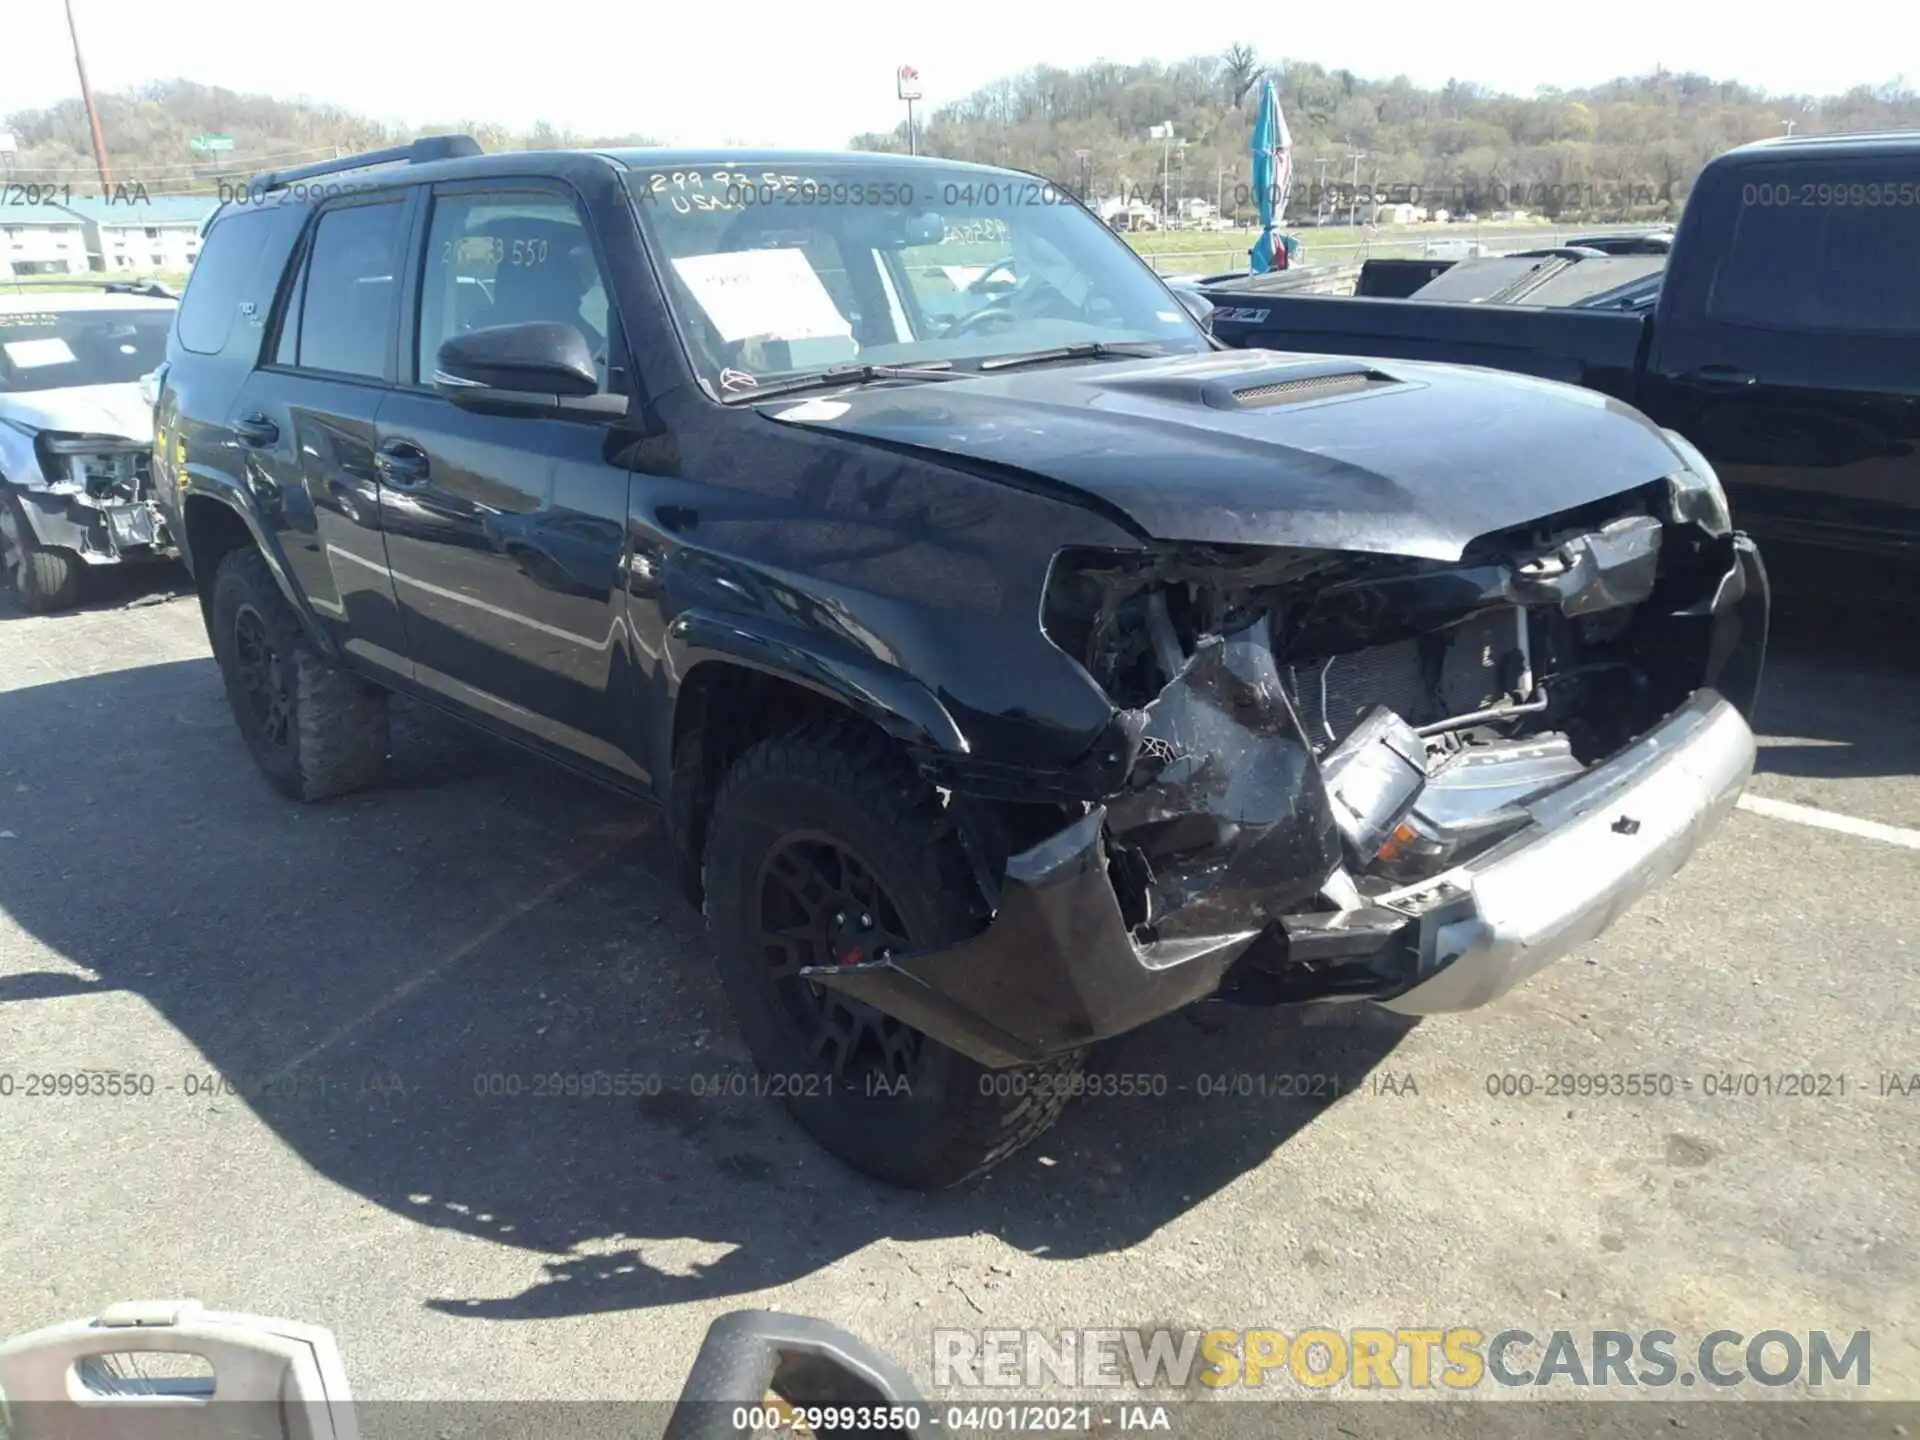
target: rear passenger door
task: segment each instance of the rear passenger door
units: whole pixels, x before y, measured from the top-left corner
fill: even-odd
[[[230,424],[267,499],[289,510],[287,558],[319,621],[332,632],[344,653],[364,665],[404,677],[411,673],[382,538],[383,516],[375,457],[377,415],[392,383],[410,192],[397,190],[327,205],[308,224],[288,287],[284,286],[264,362],[243,387]]]
[[[1643,406],[1699,446],[1726,482],[1737,520],[1775,553],[1801,544],[1920,560],[1920,231],[1920,161],[1887,158],[1799,156],[1729,168],[1718,177],[1719,192],[1689,200],[1731,220],[1723,244],[1682,248],[1686,270],[1666,282],[1676,304],[1660,313]]]
[[[483,414],[457,408],[430,385],[440,345],[463,330],[549,320],[576,326],[598,361],[603,392],[627,392],[630,376],[595,237],[575,197],[565,187],[540,181],[492,180],[434,186],[407,312],[401,383],[380,413],[377,438],[387,549],[416,680],[452,703],[631,780],[646,779],[611,695],[625,665],[623,563],[629,472],[609,457],[610,420]]]

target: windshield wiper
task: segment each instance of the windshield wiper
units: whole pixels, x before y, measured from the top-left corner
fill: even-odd
[[[990,358],[980,362],[977,368],[983,372],[1054,361],[1088,358],[1151,358],[1165,354],[1165,347],[1155,342],[1120,342],[1092,341],[1064,345],[1023,353]]]
[[[775,378],[743,389],[722,398],[724,404],[739,404],[806,390],[895,379],[958,379],[950,361],[930,361],[903,365],[863,364],[836,366],[818,371]]]

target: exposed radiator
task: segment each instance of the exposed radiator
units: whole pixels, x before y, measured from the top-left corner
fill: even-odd
[[[1510,608],[1483,614],[1433,634],[1334,656],[1326,660],[1281,666],[1281,673],[1301,721],[1318,751],[1345,739],[1370,707],[1385,705],[1415,727],[1487,707],[1500,699],[1512,670],[1507,657],[1518,648],[1516,610]]]

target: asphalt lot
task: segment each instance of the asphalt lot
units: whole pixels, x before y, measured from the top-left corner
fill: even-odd
[[[360,1398],[669,1398],[716,1314],[761,1305],[826,1316],[889,1348],[926,1383],[934,1328],[1482,1326],[1873,1331],[1873,1397],[1920,1399],[1920,1097],[1876,1094],[1882,1073],[1920,1073],[1920,850],[1742,810],[1702,856],[1597,944],[1486,1011],[1411,1026],[1375,1009],[1281,1013],[1203,1006],[1108,1046],[1102,1071],[1167,1076],[1164,1098],[1082,1100],[1047,1138],[971,1190],[925,1198],[882,1190],[818,1153],[768,1101],[694,1098],[691,1079],[743,1070],[697,920],[672,893],[655,823],[611,796],[422,718],[399,726],[391,785],[326,807],[299,808],[268,790],[232,729],[194,602],[125,586],[85,612],[30,619],[0,600],[0,1072],[104,1070],[156,1077],[151,1096],[0,1100],[0,1334],[82,1317],[115,1300],[191,1294],[218,1308],[302,1318],[334,1329]],[[1912,621],[1825,612],[1782,622],[1768,675],[1758,795],[1896,826],[1920,826],[1920,650]],[[1570,1071],[1845,1075],[1845,1097],[1527,1098],[1490,1096],[1488,1075]],[[543,1074],[601,1071],[663,1077],[651,1099],[481,1096]],[[1333,1101],[1203,1095],[1202,1075],[1337,1074],[1350,1092]],[[213,1077],[275,1083],[251,1098],[204,1093]]]

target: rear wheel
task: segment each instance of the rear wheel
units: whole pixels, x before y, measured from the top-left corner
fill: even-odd
[[[374,784],[383,772],[389,737],[386,693],[327,661],[311,644],[263,558],[255,549],[239,548],[230,553],[218,568],[211,607],[214,646],[232,711],[250,752],[271,783],[291,798],[315,802]]]
[[[82,563],[70,550],[41,546],[16,499],[0,495],[0,572],[4,573],[6,584],[15,592],[23,608],[30,613],[50,613],[71,608],[79,601]]]
[[[975,934],[985,917],[939,798],[883,736],[847,722],[811,726],[754,747],[730,772],[716,802],[705,865],[706,910],[717,944],[721,977],[747,1048],[799,1124],[826,1149],[867,1174],[914,1189],[954,1185],[990,1168],[1042,1133],[1056,1119],[1084,1051],[1038,1066],[992,1072],[885,1014],[800,976],[802,968],[876,960],[891,951],[936,948]]]

